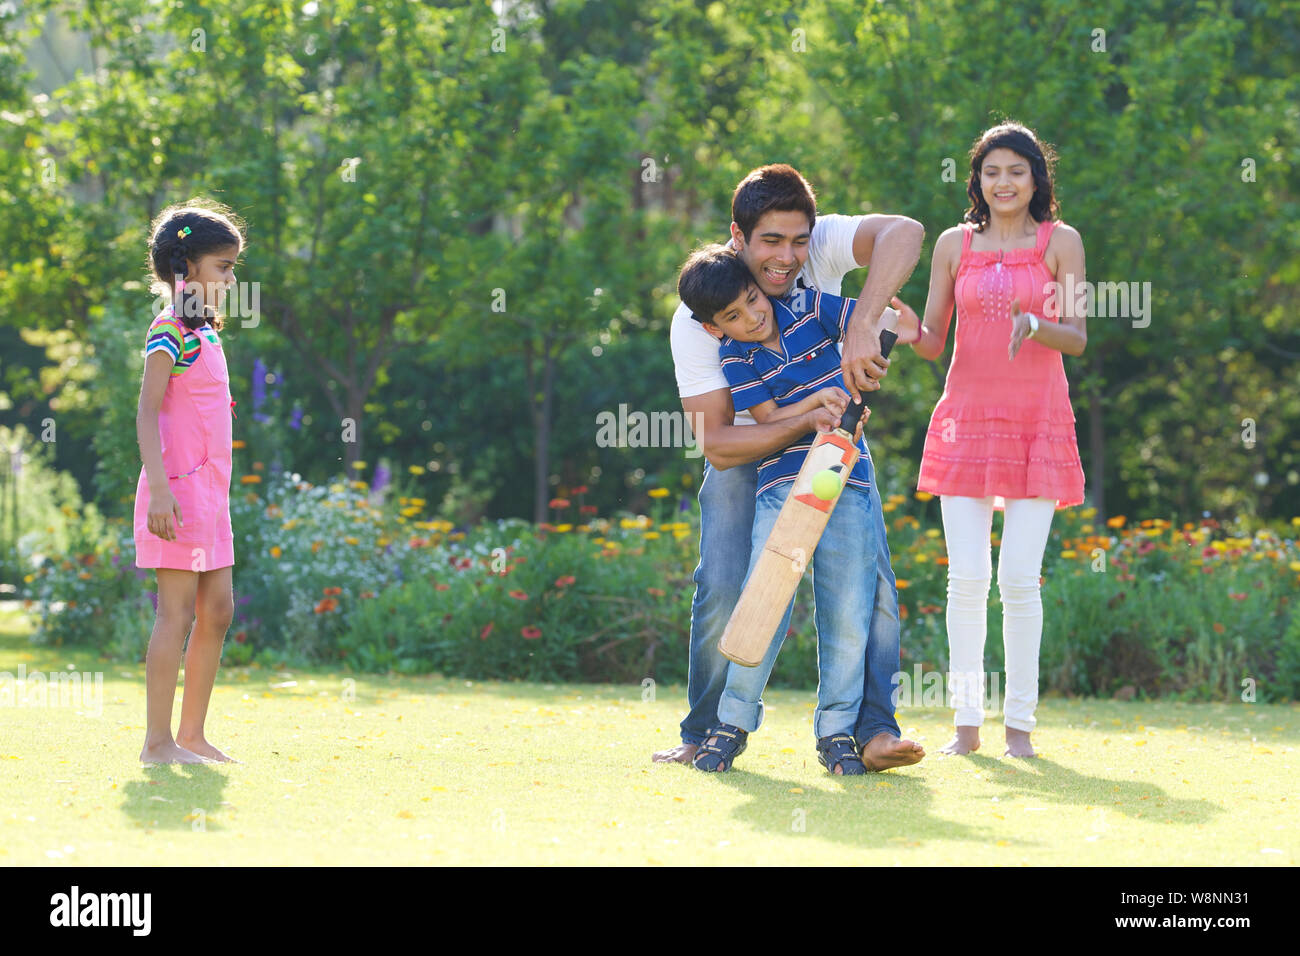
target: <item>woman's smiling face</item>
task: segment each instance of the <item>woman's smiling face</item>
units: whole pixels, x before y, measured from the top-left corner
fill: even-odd
[[[981,192],[992,214],[1009,217],[1017,215],[1027,209],[1035,190],[1032,170],[1028,159],[1007,148],[998,148],[990,151],[984,158],[979,171]]]

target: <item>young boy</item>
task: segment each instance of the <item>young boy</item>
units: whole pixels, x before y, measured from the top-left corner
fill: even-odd
[[[713,244],[690,256],[679,276],[679,297],[709,333],[719,340],[719,354],[737,412],[748,409],[759,423],[801,416],[831,428],[848,406],[837,348],[856,300],[807,289],[795,289],[782,300],[763,295],[745,265],[727,248]],[[862,701],[865,671],[868,667],[868,636],[876,594],[877,533],[872,519],[873,469],[860,426],[855,438],[862,452],[812,558],[818,640],[819,682],[814,727],[820,761],[832,773],[859,775],[867,772],[852,734]],[[761,696],[789,626],[792,599],[763,662],[752,668],[731,664],[718,710],[718,723],[696,755],[693,765],[702,770],[725,771],[745,748],[748,734],[761,726],[763,711]],[[760,463],[749,567],[754,567],[815,436],[811,433]],[[881,661],[878,665],[897,669],[897,662]]]

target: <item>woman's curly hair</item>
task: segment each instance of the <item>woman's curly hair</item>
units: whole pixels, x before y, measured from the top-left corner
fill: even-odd
[[[970,170],[966,190],[972,206],[964,213],[963,221],[975,224],[981,233],[990,221],[990,211],[982,191],[980,172],[985,158],[993,149],[1006,148],[1022,157],[1030,164],[1035,190],[1029,205],[1029,213],[1038,223],[1059,218],[1058,205],[1054,196],[1053,173],[1057,157],[1052,145],[1040,142],[1033,130],[1017,122],[1006,121],[983,132],[975,141],[970,151]]]

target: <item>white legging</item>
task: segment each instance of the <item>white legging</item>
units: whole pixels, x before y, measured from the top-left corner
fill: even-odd
[[[991,533],[994,498],[941,496],[941,508],[948,555],[948,601],[946,615],[950,657],[949,695],[956,726],[979,726],[983,723],[985,686],[984,657],[989,586],[991,578]],[[1006,727],[1027,731],[1034,730],[1038,688],[1038,668],[1043,616],[1040,592],[1041,564],[1056,504],[1052,499],[1006,499],[1003,530],[998,562],[998,581],[1003,607],[1003,635],[1005,654],[1006,686],[1003,710]]]

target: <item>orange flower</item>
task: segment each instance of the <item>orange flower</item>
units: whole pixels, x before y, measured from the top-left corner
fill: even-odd
[[[323,589],[323,593],[326,597],[341,595],[342,591],[341,587],[327,587]]]
[[[435,590],[440,591],[446,591],[450,589],[450,586],[444,583],[436,583],[435,586]]]
[[[271,547],[269,552],[272,557],[276,559],[280,558],[282,553],[281,549],[278,545]]]
[[[526,639],[530,640],[540,638],[542,635],[542,631],[538,628],[534,626],[527,626],[521,629],[521,635]]]
[[[325,598],[316,605],[314,610],[316,614],[328,613],[338,608],[338,602],[332,598]]]
[[[374,592],[367,590],[361,592],[359,596],[362,599],[369,599],[375,597]]]
[[[1106,525],[1111,528],[1122,528],[1126,522],[1126,517],[1122,515],[1118,515],[1107,520]]]
[[[898,590],[902,590],[910,586],[910,581],[905,579],[896,579],[896,587]]]
[[[317,553],[323,545],[323,541],[317,540],[312,542],[311,546],[311,550],[313,554]]]
[[[949,563],[949,559],[945,556],[942,556],[935,558],[935,564],[941,566],[947,566]]]
[[[555,582],[555,586],[558,588],[564,588],[573,585],[576,581],[576,577],[571,575],[559,577]]]
[[[240,478],[241,484],[255,484],[261,482],[261,477],[258,475],[245,475]]]
[[[246,447],[246,442],[243,440],[232,440],[232,449],[238,450]]]
[[[659,588],[651,587],[647,589],[649,594],[656,597],[664,597],[666,593],[665,591]]]
[[[899,614],[900,620],[906,620],[908,617],[908,607],[904,604],[899,604]]]
[[[1225,631],[1225,626],[1218,622],[1214,622],[1213,627],[1214,631],[1218,634],[1223,634]]]
[[[512,598],[521,601],[527,601],[529,598],[525,592],[516,589],[508,592],[508,595]]]

